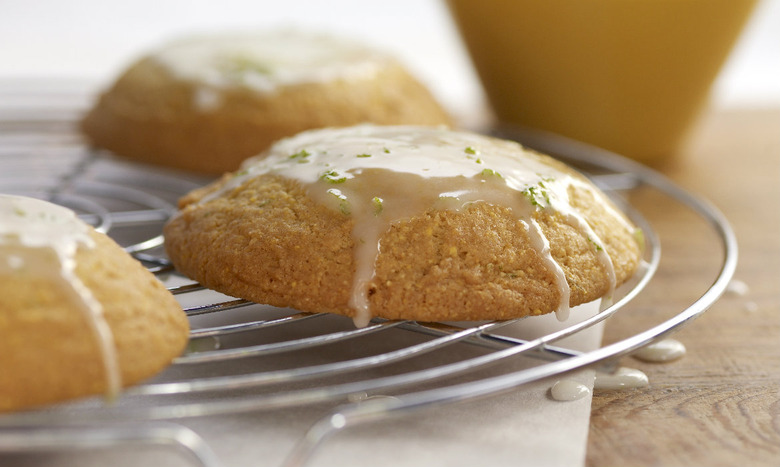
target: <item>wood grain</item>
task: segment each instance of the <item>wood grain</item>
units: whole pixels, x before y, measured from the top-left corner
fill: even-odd
[[[727,293],[700,318],[673,336],[687,346],[688,354],[678,361],[661,364],[644,363],[627,356],[620,364],[641,369],[649,376],[650,386],[644,389],[596,393],[593,399],[591,423],[586,466],[780,466],[780,109],[710,111],[706,114],[693,135],[691,143],[672,164],[658,169],[682,186],[711,200],[729,219],[738,237],[740,258],[735,278],[750,287],[745,295]],[[707,270],[706,261],[691,261],[703,240],[689,220],[671,213],[661,217],[659,228],[680,233],[673,236],[674,250],[683,252],[679,257],[666,259],[669,271],[656,277],[661,284],[639,300],[647,315],[618,315],[606,325],[605,342],[615,341],[630,333],[638,322],[664,312],[653,307],[654,302],[687,304],[690,291],[710,279],[698,277],[697,270]]]

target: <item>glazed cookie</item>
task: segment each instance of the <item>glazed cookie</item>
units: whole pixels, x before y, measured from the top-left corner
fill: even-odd
[[[248,160],[240,171],[181,199],[180,212],[165,228],[166,249],[179,271],[220,292],[272,305],[352,316],[358,325],[365,325],[372,316],[428,321],[497,320],[556,312],[564,319],[569,307],[607,296],[634,273],[641,258],[641,242],[634,225],[585,177],[550,157],[527,150],[517,143],[435,127],[362,125],[347,128],[314,130],[280,141],[256,159]]]
[[[366,122],[381,124],[448,124],[451,120],[425,87],[392,57],[357,43],[338,38],[289,30],[275,30],[262,33],[230,34],[187,38],[168,44],[131,65],[101,97],[82,122],[83,132],[94,146],[140,161],[217,175],[237,169],[245,158],[257,155],[276,140],[308,129],[332,126],[346,126]]]
[[[0,194],[0,342],[2,369],[0,376],[0,412],[17,410],[89,395],[104,394],[109,398],[115,397],[120,389],[156,374],[182,352],[188,340],[188,321],[177,301],[156,278],[112,240],[81,221],[68,209],[35,199]]]

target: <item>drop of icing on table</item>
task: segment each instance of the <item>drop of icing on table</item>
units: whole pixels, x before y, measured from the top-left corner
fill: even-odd
[[[639,370],[630,368],[620,367],[614,373],[597,372],[594,384],[594,390],[606,390],[627,389],[645,387],[650,383],[645,373]]]
[[[726,288],[726,293],[731,294],[729,295],[744,296],[749,293],[749,286],[744,282],[736,279],[732,279],[729,283]]]
[[[636,351],[632,354],[634,357],[647,362],[666,362],[675,360],[683,357],[686,353],[686,348],[682,343],[674,339],[663,339],[652,343]]]
[[[229,192],[246,181],[260,175],[271,174],[295,180],[305,186],[313,200],[353,218],[356,268],[350,305],[355,311],[354,322],[359,327],[367,326],[371,318],[369,295],[382,235],[394,223],[420,215],[430,209],[464,210],[474,203],[485,203],[509,207],[553,277],[560,296],[556,314],[565,321],[569,308],[569,286],[562,269],[552,256],[548,242],[533,215],[541,209],[551,209],[589,240],[608,278],[610,294],[615,285],[614,267],[604,244],[578,211],[570,205],[568,190],[572,185],[592,193],[598,200],[605,197],[585,181],[549,163],[547,159],[514,143],[471,133],[453,131],[438,127],[420,127],[362,125],[348,128],[313,130],[279,141],[266,152],[245,162],[241,170],[219,190],[202,199],[203,203]],[[630,233],[635,229],[615,210],[614,214]]]
[[[743,297],[747,296],[749,294],[750,290],[749,286],[744,282],[736,279],[732,279],[727,286],[725,291],[726,295],[732,296]],[[745,301],[743,305],[744,311],[751,313],[756,312],[759,308],[758,304],[753,301]]]
[[[564,379],[556,382],[551,388],[550,393],[552,398],[557,401],[571,401],[578,400],[590,395],[591,391],[587,386],[576,381],[568,379]]]
[[[113,334],[105,318],[103,308],[86,285],[75,275],[76,265],[75,255],[79,248],[94,248],[94,242],[90,235],[90,227],[76,217],[72,210],[44,201],[25,197],[0,194],[0,245],[7,253],[7,261],[0,263],[0,274],[28,274],[38,277],[48,277],[60,288],[72,305],[83,314],[97,342],[105,374],[107,399],[112,399],[119,393],[121,386],[121,377]]]
[[[753,313],[759,310],[759,307],[757,303],[753,301],[749,301],[745,302],[744,307],[745,311],[749,313]]]

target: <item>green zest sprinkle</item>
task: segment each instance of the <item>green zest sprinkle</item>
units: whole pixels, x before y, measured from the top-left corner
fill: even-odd
[[[372,199],[372,203],[374,208],[374,215],[376,216],[380,215],[383,210],[383,199],[379,197],[375,197]]]
[[[332,195],[340,200],[347,200],[346,196],[342,194],[340,190],[336,189],[331,189],[327,190],[327,193]]]
[[[234,174],[234,177],[238,177],[246,175],[250,172],[249,171],[248,169],[244,169],[244,170],[239,171]]]
[[[358,154],[357,157],[360,158],[364,158],[373,157],[369,154]]]
[[[479,153],[478,152],[474,147],[469,146],[465,148],[464,152],[471,155],[475,155]]]
[[[22,217],[26,216],[27,213],[22,209],[18,207],[14,207],[14,214],[18,216]]]
[[[227,72],[237,74],[249,72],[253,72],[261,74],[271,74],[273,70],[269,65],[261,63],[251,58],[242,56],[234,56],[225,63],[224,67]]]
[[[385,153],[389,154],[390,152],[391,151],[387,148],[384,148],[384,153]]]
[[[500,173],[499,173],[492,169],[486,168],[482,170],[481,174],[483,177],[496,176],[500,178],[503,178]]]
[[[288,157],[291,159],[295,159],[300,158],[304,159],[310,156],[312,154],[311,153],[304,149]]]
[[[551,201],[549,191],[543,182],[539,182],[537,185],[528,187],[520,192],[529,200],[532,205],[541,208],[551,205]]]
[[[350,205],[345,195],[341,193],[341,191],[337,189],[329,189],[326,193],[330,194],[339,200],[339,211],[343,214],[348,216],[351,212]]]
[[[335,170],[329,170],[322,174],[320,178],[328,183],[337,184],[343,183],[347,180],[347,176],[338,172]]]
[[[643,252],[645,248],[645,237],[642,229],[640,228],[636,228],[633,233],[633,236],[639,247]]]
[[[603,251],[603,247],[594,241],[592,238],[588,237],[588,241],[594,245],[596,249],[596,251],[600,252]]]
[[[521,192],[530,202],[533,206],[542,207],[542,206],[538,199],[537,200],[537,195],[535,187],[529,187],[521,191]]]

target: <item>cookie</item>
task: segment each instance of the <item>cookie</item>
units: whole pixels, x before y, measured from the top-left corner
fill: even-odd
[[[132,64],[101,96],[82,121],[83,132],[92,145],[138,161],[216,175],[237,169],[244,159],[258,154],[276,140],[308,129],[332,126],[346,126],[366,122],[381,124],[448,124],[450,119],[428,90],[390,55],[342,38],[290,30],[273,30],[264,32],[226,34],[185,38],[165,45]]]
[[[188,321],[177,301],[156,278],[112,240],[81,221],[68,209],[35,199],[0,194],[0,342],[3,369],[0,373],[0,411],[13,411],[90,395],[104,394],[110,398],[116,397],[121,388],[148,378],[159,372],[181,353],[188,340]]]
[[[256,159],[247,160],[243,169],[181,199],[179,213],[164,228],[167,253],[179,271],[220,292],[262,303],[314,312],[331,312],[353,317],[357,325],[366,325],[371,317],[430,321],[499,320],[556,312],[564,319],[570,307],[605,297],[632,275],[640,262],[641,247],[636,228],[592,182],[562,163],[512,142],[438,127],[361,125],[353,127],[313,130],[280,141]]]

